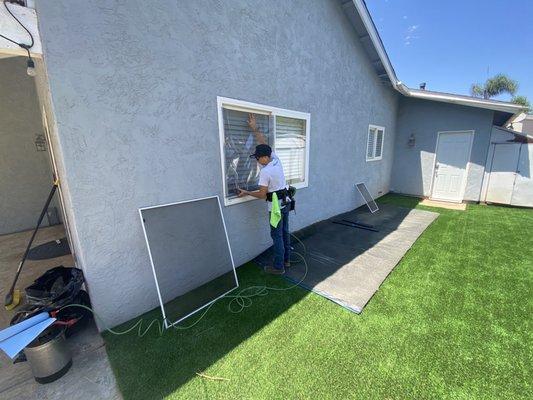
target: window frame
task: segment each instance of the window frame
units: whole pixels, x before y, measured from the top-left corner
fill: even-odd
[[[367,162],[376,161],[382,160],[385,141],[385,127],[371,124],[369,124],[368,128],[366,145],[365,150],[365,156]],[[374,129],[376,133],[375,136],[373,148],[372,157],[368,157],[368,148],[369,140],[372,129]],[[383,132],[382,137],[381,153],[379,157],[376,157],[377,136],[377,132],[380,130]]]
[[[240,198],[227,198],[225,154],[224,148],[225,138],[223,112],[223,108],[239,111],[267,115],[273,118],[273,144],[272,146],[275,152],[276,140],[276,116],[305,120],[305,136],[306,138],[304,171],[305,175],[304,181],[291,185],[298,189],[309,187],[309,165],[310,143],[310,114],[304,112],[289,110],[256,103],[240,100],[225,97],[217,96],[217,105],[219,133],[220,155],[222,175],[222,180],[224,204],[226,206],[237,204],[253,200],[259,200],[251,196],[247,196]]]

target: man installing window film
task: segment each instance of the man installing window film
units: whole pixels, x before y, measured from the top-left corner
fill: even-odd
[[[263,133],[258,130],[255,115],[249,113],[248,124],[253,133],[258,144],[255,149],[255,153],[250,156],[256,159],[260,166],[259,183],[259,190],[254,191],[250,191],[239,189],[239,198],[248,195],[261,199],[266,199],[268,205],[271,236],[273,240],[274,256],[273,265],[265,267],[265,272],[273,274],[284,274],[285,268],[290,266],[290,250],[289,217],[290,201],[283,169],[280,159],[275,154],[267,143]]]

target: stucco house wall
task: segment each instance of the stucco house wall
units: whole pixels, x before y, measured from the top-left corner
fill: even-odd
[[[311,113],[311,138],[309,187],[298,191],[298,213],[291,220],[293,230],[363,204],[353,186],[355,182],[366,181],[375,196],[389,191],[396,128],[397,94],[380,82],[338,1],[234,1],[222,3],[214,0],[151,2],[136,0],[125,2],[88,2],[84,0],[59,0],[51,2],[36,2],[53,107],[55,114],[66,201],[70,206],[70,221],[79,265],[83,268],[95,310],[111,327],[158,305],[146,247],[137,211],[139,207],[223,194],[217,115],[217,95]],[[252,201],[223,208],[236,264],[242,264],[271,245],[264,201]],[[368,124],[385,126],[383,160],[374,162],[365,162]]]
[[[400,193],[419,196],[430,196],[434,162],[438,132],[443,131],[475,130],[471,154],[464,200],[469,201],[479,201],[485,166],[492,128],[493,111],[489,110],[453,104],[402,97],[399,102],[395,148],[394,167],[392,171],[392,177],[391,190]],[[415,145],[411,147],[407,144],[412,133],[415,139]]]
[[[35,142],[37,135],[44,135],[34,80],[26,74],[26,59],[21,57],[0,59],[0,204],[0,235],[4,234],[33,229],[50,191],[53,180],[52,172],[47,151],[38,151]],[[43,226],[47,225],[48,221],[46,217],[43,221]],[[55,200],[51,207],[57,207]]]

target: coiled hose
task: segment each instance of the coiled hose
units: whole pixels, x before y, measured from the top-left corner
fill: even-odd
[[[306,278],[308,271],[308,266],[305,258],[306,250],[305,246],[299,238],[292,234],[290,235],[299,242],[303,249],[303,254],[295,251],[290,252],[298,257],[303,263],[305,268],[305,272],[300,280],[287,287],[272,287],[264,285],[255,285],[244,288],[234,294],[230,293],[219,299],[220,300],[226,298],[231,299],[228,305],[228,311],[235,314],[241,312],[253,304],[253,298],[266,296],[271,291],[279,292],[293,289],[302,283]],[[70,304],[60,308],[58,311],[68,308],[73,307],[81,308],[91,312],[100,323],[104,330],[114,335],[125,335],[137,329],[137,337],[144,337],[150,330],[152,326],[156,326],[159,336],[162,336],[165,331],[164,324],[158,319],[151,320],[145,329],[143,326],[143,319],[141,318],[130,327],[124,330],[120,331],[105,327],[103,320],[92,308],[79,304]],[[182,325],[168,324],[175,330],[180,331],[190,329],[197,325],[205,316],[211,308],[219,300],[217,300],[208,306],[193,323],[184,326]],[[291,262],[297,262],[297,260]]]

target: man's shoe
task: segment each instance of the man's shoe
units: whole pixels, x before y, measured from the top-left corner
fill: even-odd
[[[285,262],[284,265],[285,268],[290,268],[291,266],[290,260],[289,262]]]
[[[283,268],[281,269],[276,268],[272,266],[266,266],[264,270],[265,272],[266,273],[276,275],[281,275],[285,273],[285,271]]]

